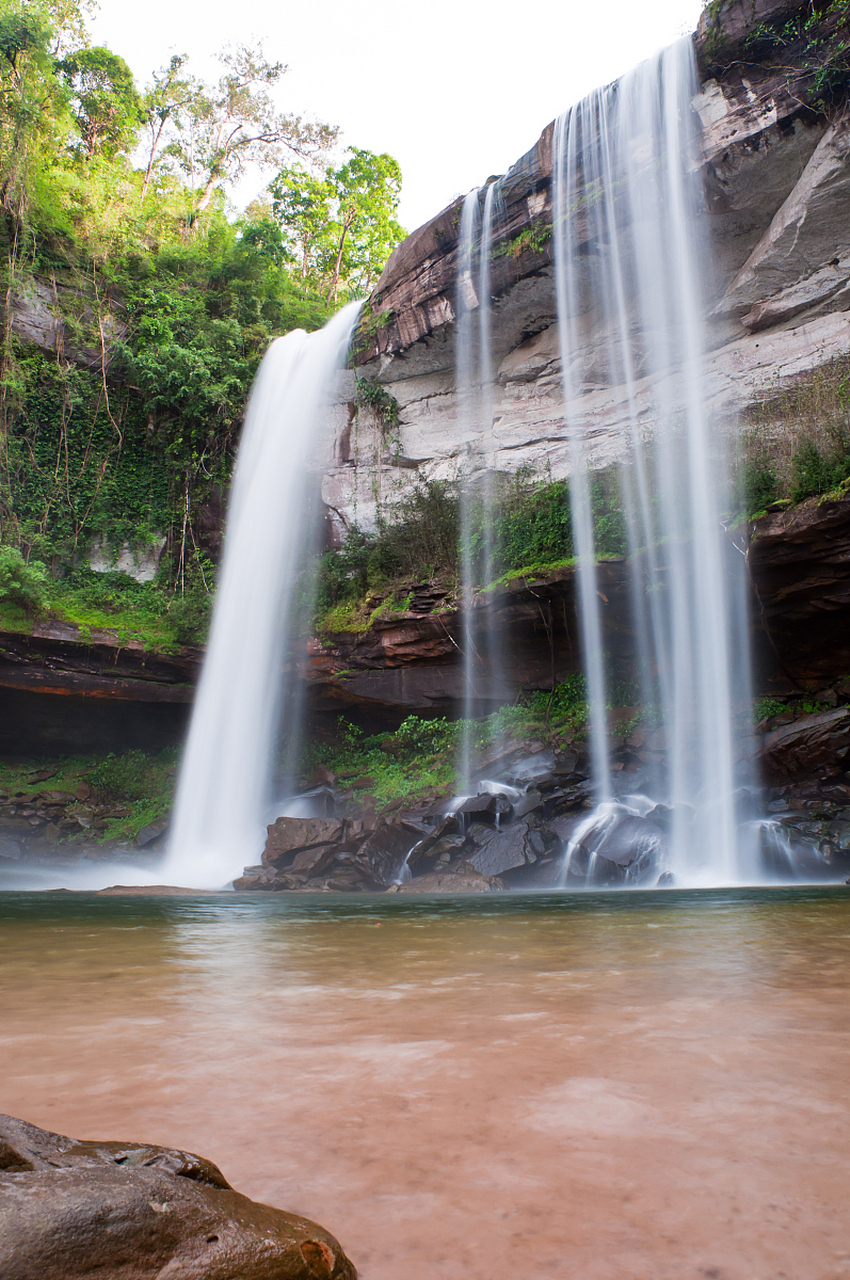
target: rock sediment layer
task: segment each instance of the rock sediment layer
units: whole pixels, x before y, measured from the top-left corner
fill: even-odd
[[[813,72],[805,36],[795,43],[783,35],[782,56],[755,58],[751,41],[765,23],[782,24],[808,8],[798,0],[738,0],[707,9],[694,40],[704,79],[693,105],[702,125],[704,186],[715,265],[706,389],[709,407],[728,416],[850,348],[850,128],[840,103],[827,112],[810,107]],[[352,403],[343,418],[324,482],[324,497],[337,527],[373,522],[378,504],[390,501],[419,477],[451,478],[465,465],[469,440],[459,429],[455,401],[453,336],[460,205],[459,199],[398,246],[364,311],[358,354],[361,375],[378,378],[400,403],[400,419],[391,446],[378,415]],[[552,220],[553,126],[549,124],[536,143],[502,178],[504,213],[496,228],[491,266],[496,370],[494,394],[495,452],[488,445],[488,464],[505,473],[524,465],[559,478],[569,472],[568,448],[564,439],[550,229]],[[583,389],[579,417],[595,465],[619,459],[630,430],[626,391],[596,375]],[[608,336],[589,327],[578,355],[587,369],[604,370]],[[651,387],[638,383],[635,401],[640,424],[651,428]],[[840,15],[821,14],[819,38],[828,39]],[[360,413],[358,432],[350,430],[354,412]]]

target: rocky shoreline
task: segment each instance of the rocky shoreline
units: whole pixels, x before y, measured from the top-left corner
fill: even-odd
[[[310,817],[280,816],[270,827],[260,863],[247,867],[233,885],[239,892],[486,892],[584,884],[589,858],[596,852],[594,884],[650,886],[665,877],[664,852],[673,812],[663,804],[632,803],[645,792],[652,795],[651,777],[667,751],[663,729],[631,724],[634,707],[612,712],[611,730],[625,726],[612,760],[619,794],[629,798],[604,849],[578,843],[571,875],[564,875],[564,850],[593,809],[585,742],[519,740],[503,746],[500,754],[477,760],[478,777],[491,778],[462,802],[433,793],[416,803],[400,799],[382,807],[368,789],[370,778],[338,778],[321,766],[303,785]],[[850,872],[850,711],[850,681],[840,680],[765,717],[742,744],[765,785],[744,804],[753,822],[763,824],[757,840],[768,870],[784,871],[776,862],[776,846],[787,846],[799,864],[802,878],[842,881]],[[129,805],[99,800],[84,780],[68,791],[56,780],[59,769],[48,766],[32,772],[25,788],[0,790],[0,869],[54,871],[118,862],[155,874],[169,833],[167,815],[142,827],[131,840],[98,842],[97,834],[129,813]]]
[[[458,803],[442,801],[375,815],[334,794],[334,776],[315,779],[320,785],[311,794],[317,816],[305,818],[283,816],[270,826],[261,864],[248,867],[233,887],[241,892],[484,892],[576,886],[580,884],[670,886],[675,882],[665,863],[666,839],[675,815],[668,806],[641,801],[651,768],[664,751],[663,729],[648,735],[639,729],[627,738],[614,762],[624,803],[614,806],[607,830],[585,830],[594,803],[583,756],[574,749],[523,751],[489,762],[498,781],[482,784],[478,793]],[[783,878],[795,872],[802,879],[844,881],[850,869],[850,707],[837,706],[799,717],[787,710],[765,720],[746,746],[771,784],[748,798],[754,845],[763,872]],[[827,701],[838,699],[834,688],[821,693]],[[568,867],[563,854],[572,841],[574,847]]]

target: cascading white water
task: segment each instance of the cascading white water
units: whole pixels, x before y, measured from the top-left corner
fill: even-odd
[[[591,754],[596,796],[604,804],[600,820],[609,823],[611,788],[602,625],[587,474],[587,452],[577,414],[589,362],[606,364],[609,383],[622,387],[631,422],[630,452],[621,472],[634,584],[635,624],[645,697],[659,704],[666,737],[666,764],[651,785],[672,811],[669,862],[679,881],[725,883],[749,876],[744,836],[736,812],[736,715],[749,704],[749,686],[742,565],[736,582],[726,563],[722,519],[730,504],[721,432],[706,417],[703,379],[708,258],[701,191],[699,143],[691,103],[697,88],[691,40],[684,38],[613,85],[595,91],[558,120],[555,133],[555,262],[566,428],[571,444],[571,490],[584,654],[591,710]]]
[[[495,576],[493,533],[494,476],[492,463],[496,447],[494,431],[491,282],[491,263],[494,229],[500,210],[500,186],[498,180],[486,186],[482,207],[480,190],[471,191],[464,199],[459,230],[455,339],[455,354],[458,440],[465,451],[464,472],[461,477],[460,516],[461,642],[463,670],[463,731],[458,768],[458,787],[465,792],[472,786],[472,717],[482,695],[491,705],[504,700],[506,688],[501,634],[493,615],[492,597],[475,600],[475,583],[488,584]],[[477,514],[480,531],[480,548],[476,563],[472,548]]]
[[[472,480],[467,461],[473,454],[473,434],[477,429],[478,410],[475,329],[475,319],[480,305],[474,270],[476,244],[480,236],[480,214],[479,193],[477,189],[466,194],[462,207],[457,258],[455,353],[458,442],[465,455],[462,463],[464,471],[460,478],[460,533],[461,639],[463,686],[462,714],[464,725],[458,765],[458,788],[465,793],[471,785],[471,724],[475,695],[476,654],[473,617],[473,558],[471,542]]]
[[[221,887],[260,855],[282,707],[285,713],[284,742],[298,741],[298,702],[304,686],[303,674],[288,650],[312,601],[307,566],[316,544],[318,525],[318,474],[323,461],[324,426],[335,374],[344,362],[361,304],[349,304],[317,334],[298,330],[274,341],[264,360],[253,388],[235,470],[223,560],[211,633],[179,779],[173,827],[166,860],[158,874],[170,883],[200,888]]]

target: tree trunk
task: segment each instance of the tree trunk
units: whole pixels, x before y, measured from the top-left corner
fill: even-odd
[[[354,219],[354,215],[352,211],[344,220],[336,257],[332,279],[326,301],[329,306],[332,298],[336,302],[341,263],[346,236]]]
[[[143,203],[150,180],[158,146],[165,126],[165,120],[161,120],[159,129],[153,139],[151,146],[147,165],[140,196],[140,203]]]

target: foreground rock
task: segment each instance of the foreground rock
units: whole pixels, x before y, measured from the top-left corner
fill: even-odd
[[[452,873],[436,873],[420,876],[400,886],[397,891],[404,893],[442,894],[486,893],[502,890],[507,886],[496,877],[488,877],[477,874],[471,868],[467,871],[460,870]]]
[[[0,1116],[0,1271],[3,1280],[121,1280],[241,1280],[355,1280],[356,1273],[337,1241],[320,1227],[306,1219],[255,1202],[233,1190],[213,1163],[189,1153],[136,1143],[78,1142],[7,1116]]]
[[[577,755],[566,750],[557,757],[549,751],[502,762],[506,794],[484,791],[454,808],[449,800],[406,813],[367,817],[278,818],[270,827],[261,865],[250,867],[233,884],[237,891],[292,891],[313,892],[399,890],[406,892],[489,892],[515,887],[534,887],[555,883],[564,845],[559,823],[570,829],[591,804],[589,784],[584,774],[576,771]],[[517,771],[529,774],[519,787]]]

